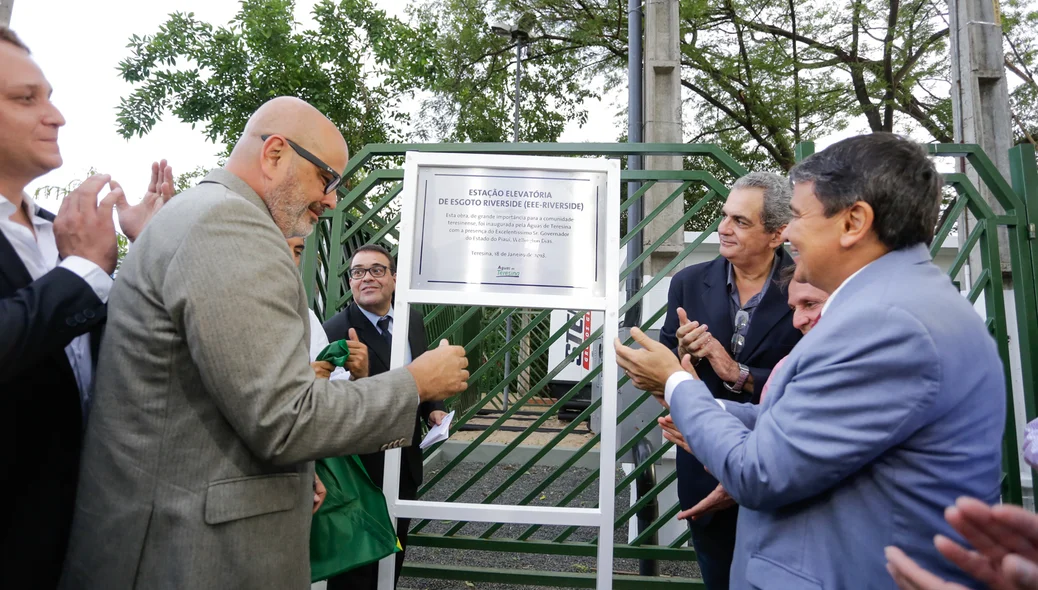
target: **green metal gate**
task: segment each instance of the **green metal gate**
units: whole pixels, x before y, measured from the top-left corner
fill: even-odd
[[[597,496],[598,467],[581,469],[596,452],[597,438],[582,427],[599,405],[595,401],[567,423],[557,423],[557,414],[601,372],[598,368],[568,390],[552,392],[548,386],[555,377],[602,333],[598,330],[581,346],[574,346],[562,363],[548,363],[548,349],[581,318],[578,312],[566,325],[550,330],[550,311],[426,305],[425,323],[432,344],[444,337],[464,345],[470,360],[470,390],[451,401],[457,412],[452,430],[479,423],[478,435],[434,472],[428,472],[419,495],[424,499],[495,503],[507,498],[524,505],[570,506]],[[683,262],[717,227],[716,205],[727,197],[727,185],[748,171],[716,146],[691,144],[380,144],[367,146],[351,159],[343,176],[349,180],[334,211],[327,212],[308,242],[303,269],[304,284],[318,315],[327,319],[352,300],[345,274],[350,253],[362,243],[379,242],[396,253],[403,156],[406,151],[609,157],[676,155],[684,159],[683,171],[623,171],[624,211],[656,184],[671,189],[668,199],[622,235],[622,247],[655,220],[668,228],[620,273],[620,284],[670,236],[694,225],[703,231],[620,308],[621,315],[640,302],[663,278],[684,266]],[[1034,239],[1038,212],[1038,174],[1033,146],[1018,146],[1011,151],[1012,183],[1006,182],[979,147],[966,145],[931,145],[933,156],[957,158],[975,170],[1005,212],[996,214],[963,172],[946,175],[949,211],[931,250],[935,254],[966,208],[978,219],[951,266],[951,277],[959,277],[971,253],[979,253],[983,268],[975,273],[966,296],[975,304],[982,297],[987,323],[1006,366],[1006,381],[1011,384],[1011,363],[1020,372],[1026,419],[1035,418],[1035,367],[1038,362],[1038,240]],[[463,558],[450,565],[427,563],[410,550],[404,576],[535,586],[594,587],[593,563],[598,539],[576,527],[549,527],[414,520],[409,538],[412,547],[491,553],[494,566],[467,565]],[[649,543],[651,538],[680,511],[677,504],[660,505],[657,518],[629,543],[615,543],[614,584],[619,590],[678,584],[688,588],[703,587],[690,565],[696,559],[686,532],[665,546]],[[677,478],[671,472],[633,504],[629,499],[630,486],[670,449],[667,442],[626,473],[617,474],[616,539],[625,539],[637,513],[651,503]],[[1022,490],[1011,392],[1006,427],[1004,496],[1009,502],[1022,503]],[[1012,356],[998,246],[998,228],[1008,231],[1019,356]],[[478,464],[466,463],[494,434],[510,428],[514,432],[495,455],[484,457]],[[660,577],[643,577],[630,572],[634,560],[657,560],[662,564]],[[619,459],[654,428],[651,423],[616,450]],[[642,404],[657,405],[647,392],[617,418],[622,423]],[[661,219],[665,207],[677,200],[685,205],[679,219]],[[643,329],[655,323],[667,311],[663,308],[643,310]],[[541,556],[556,556],[556,566],[523,567]],[[517,318],[510,340],[504,337],[507,317]],[[568,444],[563,459],[546,461],[550,453]],[[641,181],[640,189],[626,195],[626,181]],[[508,352],[513,360],[506,373],[503,360]],[[810,153],[811,144],[804,144],[797,154]],[[535,433],[539,443],[524,445]],[[561,555],[569,567],[557,567]],[[426,449],[427,458],[439,448]]]

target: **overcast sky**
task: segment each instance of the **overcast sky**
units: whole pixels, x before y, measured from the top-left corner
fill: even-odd
[[[58,136],[64,163],[62,167],[34,181],[27,189],[30,193],[41,185],[67,185],[71,181],[84,179],[91,167],[111,175],[122,184],[130,201],[139,200],[146,189],[152,160],[167,158],[177,174],[202,166],[214,167],[219,148],[206,140],[201,130],[168,118],[161,122],[145,137],[126,140],[117,134],[115,117],[120,98],[129,94],[133,87],[119,77],[116,65],[129,55],[126,45],[131,35],[153,34],[171,11],[192,12],[201,20],[220,25],[226,24],[238,10],[238,0],[174,0],[167,2],[143,2],[139,0],[15,0],[11,26],[31,49],[34,57],[54,88],[53,100],[68,121]],[[595,101],[589,122],[582,130],[574,125],[565,134],[563,141],[615,141],[622,122],[613,121],[614,107]],[[309,14],[315,0],[297,0],[296,20],[305,25],[311,21]],[[404,3],[399,0],[376,0],[389,12],[402,16]],[[51,209],[53,203],[40,203]]]

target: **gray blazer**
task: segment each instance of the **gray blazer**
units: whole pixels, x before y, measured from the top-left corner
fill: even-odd
[[[939,268],[931,263],[926,247],[919,245],[890,253],[872,263],[837,291],[819,323],[794,349],[776,374],[762,406],[726,402],[728,412],[721,410],[702,382],[688,381],[676,387],[670,403],[674,420],[696,455],[741,506],[731,580],[733,590],[768,588],[849,590],[897,587],[885,568],[884,546],[896,544],[928,570],[970,587],[978,585],[937,553],[932,540],[935,533],[962,540],[943,519],[943,509],[965,494],[993,504],[999,497],[1002,437],[1006,418],[1005,374],[994,342],[980,317]]]
[[[405,368],[355,382],[316,380],[308,359],[309,325],[305,293],[282,235],[260,197],[234,174],[216,169],[199,185],[176,197],[158,213],[126,257],[110,296],[107,332],[100,353],[94,404],[86,432],[71,538],[61,587],[68,589],[191,588],[310,588],[309,549],[314,459],[384,450],[409,444],[419,400],[416,384]]]

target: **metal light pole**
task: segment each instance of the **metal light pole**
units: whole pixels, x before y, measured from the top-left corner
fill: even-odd
[[[522,36],[516,36],[513,32],[513,38],[517,41],[516,48],[516,72],[515,93],[514,116],[514,125],[513,142],[517,143],[519,141],[520,119],[521,86],[522,68],[522,55],[523,43],[525,34]]]
[[[510,38],[516,42],[516,71],[513,142],[519,142],[521,89],[522,65],[522,52],[524,45],[529,39],[529,33],[527,29],[532,26],[532,18],[528,15],[523,15],[515,25],[509,25],[495,24],[491,27],[494,34]],[[512,337],[512,317],[510,314],[506,319],[506,352],[504,362],[504,373],[506,377],[511,372],[511,348],[508,344]],[[503,391],[503,408],[507,411],[509,403],[509,386],[506,380]]]

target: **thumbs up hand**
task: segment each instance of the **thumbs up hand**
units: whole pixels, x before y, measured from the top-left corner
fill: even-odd
[[[369,376],[368,347],[360,341],[354,328],[350,328],[347,344],[350,353],[346,364],[346,368],[350,373],[350,377],[354,380]]]

